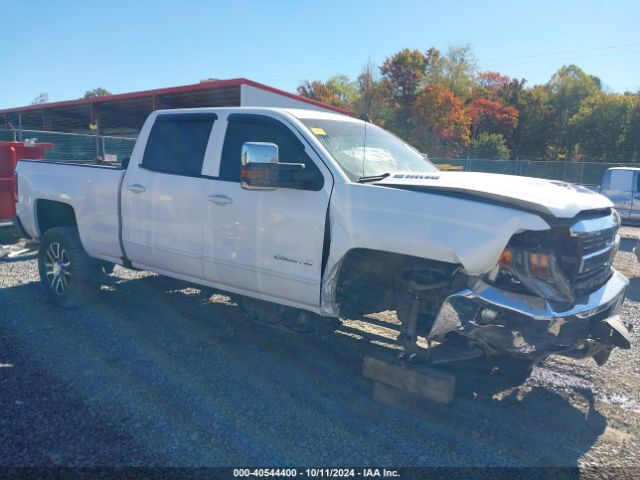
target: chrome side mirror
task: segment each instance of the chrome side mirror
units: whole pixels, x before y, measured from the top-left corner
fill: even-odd
[[[275,179],[273,174],[277,174],[272,167],[278,164],[279,156],[278,147],[275,143],[259,142],[247,142],[242,145],[241,156],[241,185],[243,189],[260,190],[268,190],[275,189],[277,177]]]
[[[257,142],[247,142],[242,145],[241,161],[241,165],[246,165],[250,163],[278,163],[279,159],[278,147],[275,143]]]
[[[303,189],[318,182],[319,173],[307,172],[303,163],[279,163],[278,145],[272,143],[258,142],[247,142],[242,145],[241,158],[241,188],[252,190],[272,190],[278,188]]]

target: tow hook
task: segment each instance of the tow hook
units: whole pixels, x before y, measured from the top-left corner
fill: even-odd
[[[602,349],[593,355],[593,358],[600,367],[607,362],[612,351],[616,347],[624,349],[629,349],[631,345],[631,341],[629,333],[633,326],[627,325],[621,321],[618,315],[613,316],[603,320],[597,325],[592,333],[596,338],[607,343],[602,345]]]
[[[597,336],[622,349],[631,349],[631,339],[629,333],[629,328],[623,323],[618,315],[614,315],[601,321],[594,332]]]

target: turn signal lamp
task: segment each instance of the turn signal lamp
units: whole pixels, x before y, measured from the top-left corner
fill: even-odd
[[[501,254],[498,261],[498,265],[500,269],[505,270],[510,270],[511,268],[513,254],[511,250],[507,249],[505,249]]]
[[[550,279],[552,276],[550,270],[550,262],[549,255],[537,253],[531,253],[529,256],[530,267],[532,275],[538,278],[545,279]]]

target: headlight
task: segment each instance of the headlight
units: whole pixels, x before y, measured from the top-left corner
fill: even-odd
[[[497,267],[499,271],[496,277],[503,276],[517,282],[531,292],[549,300],[567,302],[572,302],[575,298],[569,283],[559,269],[555,255],[550,252],[530,251],[525,248],[506,248],[500,256]]]

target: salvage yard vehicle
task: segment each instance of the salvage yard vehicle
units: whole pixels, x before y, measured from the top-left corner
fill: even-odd
[[[371,123],[346,116],[316,111],[243,107],[183,109],[156,111],[147,118],[129,161],[120,166],[21,161],[18,166],[17,224],[27,236],[40,240],[39,266],[41,279],[51,301],[66,308],[93,300],[99,292],[103,265],[111,263],[150,271],[239,295],[245,309],[267,318],[287,318],[298,329],[340,317],[354,318],[373,312],[396,310],[401,324],[401,340],[406,358],[435,363],[486,355],[508,355],[534,363],[552,354],[593,359],[603,365],[615,347],[630,348],[628,328],[618,316],[629,280],[611,268],[618,247],[620,218],[607,198],[583,188],[562,182],[494,174],[438,171],[424,156],[398,138]],[[417,348],[417,335],[438,343],[432,349]]]
[[[640,168],[628,167],[614,167],[606,170],[603,176],[602,183],[600,186],[593,188],[593,190],[607,197],[613,202],[616,209],[620,215],[623,222],[634,223],[640,222]]]

